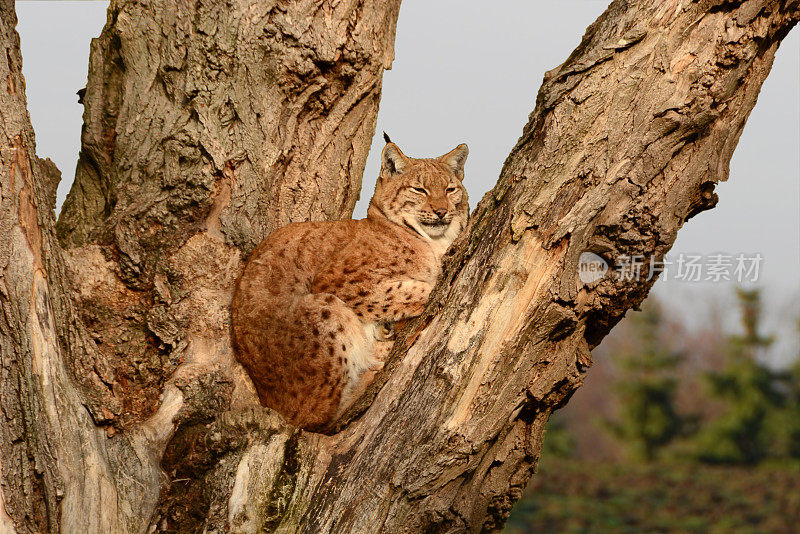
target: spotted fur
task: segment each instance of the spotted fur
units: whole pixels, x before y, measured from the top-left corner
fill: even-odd
[[[381,171],[366,219],[292,224],[274,232],[253,251],[237,284],[231,308],[234,352],[252,379],[262,403],[278,411],[292,423],[303,428],[318,429],[340,415],[356,399],[381,368],[392,343],[392,324],[421,314],[439,272],[442,255],[468,222],[468,197],[462,184],[464,165],[468,151],[465,144],[436,159],[407,158],[394,143],[387,143],[383,151]]]

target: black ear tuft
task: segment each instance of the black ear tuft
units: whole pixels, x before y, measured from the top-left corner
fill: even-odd
[[[398,173],[402,173],[404,168],[409,162],[409,160],[395,144],[389,141],[382,150],[381,176],[390,177]]]
[[[392,142],[390,138],[386,132],[384,130],[383,135],[384,139],[387,144]]]

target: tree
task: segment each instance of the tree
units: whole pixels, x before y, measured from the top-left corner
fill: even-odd
[[[547,439],[543,441],[543,445],[540,454],[546,458],[552,457],[561,458],[569,458],[574,456],[576,452],[576,443],[574,437],[570,432],[565,422],[562,418],[556,416],[549,419],[545,432]]]
[[[584,285],[576,278],[578,256],[587,249],[608,259],[621,255],[663,258],[685,220],[716,204],[715,183],[727,178],[729,159],[781,41],[800,17],[798,1],[613,1],[565,63],[547,74],[532,113],[493,190],[475,209],[468,230],[449,253],[443,275],[425,313],[401,332],[386,370],[348,415],[348,423],[324,435],[296,431],[256,403],[251,387],[230,353],[226,305],[243,256],[270,231],[291,221],[349,216],[355,202],[377,108],[382,70],[390,65],[398,2],[158,2],[112,1],[104,33],[92,43],[80,159],[76,179],[57,226],[52,211],[57,172],[37,157],[25,101],[12,1],[0,3],[6,90],[1,92],[3,149],[0,305],[2,522],[19,532],[180,530],[343,532],[491,531],[500,527],[536,467],[547,417],[580,385],[593,348],[630,308],[643,300],[654,280],[605,279]]]
[[[703,426],[697,437],[698,455],[700,460],[715,463],[756,463],[767,457],[771,441],[775,436],[767,424],[770,417],[782,411],[784,398],[778,387],[779,376],[759,361],[764,351],[772,342],[771,338],[763,335],[760,330],[761,314],[760,291],[738,289],[737,293],[742,319],[742,334],[731,336],[728,341],[727,362],[723,369],[708,373],[707,377],[711,396],[724,404],[724,413]]]
[[[764,423],[765,433],[768,439],[766,446],[766,458],[797,463],[800,462],[800,359],[796,359],[787,369],[775,372],[777,383],[775,387],[780,397],[780,403],[777,409],[773,407],[766,415]]]
[[[630,318],[637,349],[631,352],[615,354],[615,360],[621,372],[616,388],[619,411],[618,419],[609,423],[614,434],[620,438],[634,457],[650,461],[654,460],[660,450],[681,434],[684,427],[684,417],[677,412],[675,399],[677,383],[676,368],[682,356],[665,346],[660,334],[662,315],[659,303],[651,297],[640,312]]]
[[[795,359],[788,369],[780,374],[785,398],[785,407],[768,420],[769,426],[778,437],[771,448],[772,455],[800,462],[800,356],[795,355]]]

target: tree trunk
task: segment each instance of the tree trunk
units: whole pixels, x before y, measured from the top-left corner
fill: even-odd
[[[589,250],[611,261],[622,255],[661,259],[685,220],[715,204],[714,185],[727,177],[729,160],[781,40],[800,17],[800,1],[614,1],[565,63],[547,74],[530,118],[495,187],[475,209],[468,231],[454,244],[426,313],[402,331],[387,369],[349,413],[350,423],[323,435],[294,430],[258,404],[252,386],[230,352],[228,312],[232,286],[247,252],[273,229],[293,221],[348,217],[354,206],[376,118],[382,71],[390,65],[399,2],[157,2],[112,1],[105,30],[92,44],[81,153],[74,185],[56,226],[52,211],[58,174],[53,165],[36,158],[26,107],[12,2],[2,2],[2,38],[6,49],[1,190],[0,293],[2,526],[20,531],[112,531],[453,532],[498,530],[536,467],[546,420],[579,387],[593,348],[622,316],[645,297],[655,278],[626,281],[610,276],[586,285],[576,276],[579,255]]]

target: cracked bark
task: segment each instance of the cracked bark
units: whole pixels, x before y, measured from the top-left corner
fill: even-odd
[[[781,40],[800,17],[800,1],[615,1],[591,27],[567,61],[546,75],[533,112],[494,189],[477,205],[468,230],[452,249],[426,313],[403,330],[387,370],[349,414],[350,423],[325,435],[298,432],[258,405],[250,383],[229,352],[227,305],[244,255],[270,231],[291,221],[346,217],[353,211],[377,112],[382,71],[390,65],[399,2],[160,2],[111,1],[107,26],[92,44],[81,151],[76,180],[57,225],[52,212],[57,170],[37,157],[26,108],[12,2],[1,3],[4,69],[0,241],[0,370],[1,524],[19,531],[145,531],[420,532],[479,532],[499,529],[535,469],[547,418],[578,387],[591,360],[590,351],[625,313],[643,300],[654,281],[624,282],[609,278],[587,285],[577,279],[577,257],[587,249],[609,259],[621,254],[663,258],[685,220],[715,204],[714,184],[727,178],[730,157]]]

